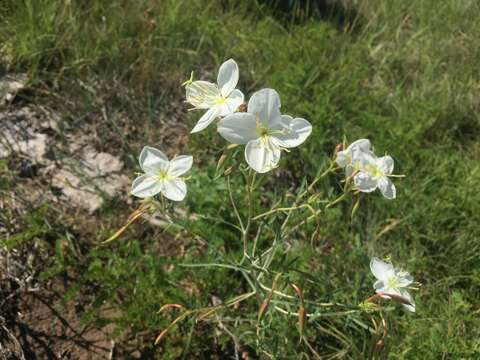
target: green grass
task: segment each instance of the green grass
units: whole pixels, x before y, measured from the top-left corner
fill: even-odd
[[[96,141],[98,146],[119,148],[134,173],[136,156],[144,143],[162,148],[162,135],[156,127],[157,114],[184,99],[180,83],[195,69],[197,77],[212,79],[221,61],[234,56],[241,69],[241,87],[247,94],[265,86],[279,90],[284,112],[311,120],[315,130],[306,144],[283,157],[281,177],[265,175],[263,198],[254,205],[259,211],[317,173],[342,139],[371,138],[378,153],[388,152],[395,158],[396,172],[407,176],[396,180],[398,199],[389,202],[378,195],[363,196],[355,217],[350,220],[351,202],[334,209],[321,217],[319,236],[311,241],[312,226],[296,233],[287,256],[275,265],[277,269],[290,269],[291,279],[301,285],[307,299],[356,305],[372,293],[373,278],[367,269],[370,256],[390,256],[424,285],[416,295],[417,314],[411,316],[398,309],[389,313],[390,333],[380,357],[392,359],[470,359],[480,355],[479,309],[480,299],[480,251],[478,215],[480,211],[480,101],[478,95],[480,80],[480,5],[475,1],[442,0],[342,1],[330,18],[314,13],[293,19],[261,2],[207,1],[70,1],[25,0],[8,2],[0,14],[0,41],[11,59],[4,67],[28,73],[34,92],[29,100],[47,104],[67,113],[67,127],[88,128],[93,120],[84,115],[106,106],[111,112],[120,111],[128,118],[98,124],[102,138]],[[216,262],[219,258],[238,259],[241,251],[237,233],[218,219],[233,221],[223,180],[212,181],[215,164],[224,143],[212,130],[191,137],[185,150],[200,159],[189,184],[188,211],[210,217],[185,223],[190,232],[178,232],[175,241],[187,248],[184,259],[157,252],[166,234],[137,224],[111,248],[89,249],[84,262],[75,266],[86,270],[77,290],[94,282],[98,288],[98,298],[93,302],[90,315],[95,318],[95,305],[106,301],[121,311],[115,322],[122,328],[158,333],[175,317],[154,315],[162,304],[173,302],[192,308],[210,305],[212,294],[224,300],[246,291],[246,284],[236,271],[221,269],[182,268],[177,263]],[[305,331],[312,346],[319,354],[344,354],[344,358],[366,358],[373,337],[358,324],[369,324],[368,314],[327,318],[308,322]],[[256,329],[247,322],[229,327],[253,355],[266,351],[278,358],[300,358],[301,354],[314,358],[313,352],[299,341],[296,320],[274,316],[269,312],[262,323],[257,343]],[[156,349],[158,356],[191,358],[234,355],[232,338],[212,325],[186,320]],[[339,194],[341,177],[331,176],[317,188],[324,197],[332,187]],[[107,224],[119,216],[114,207],[104,210],[97,222]],[[255,319],[258,304],[254,299],[245,305],[245,319]],[[180,117],[190,128],[199,115],[181,110]],[[356,14],[355,24],[340,22],[340,10]],[[303,270],[311,276],[302,276],[291,269]],[[239,315],[233,311],[226,311],[224,318]],[[260,245],[268,246],[267,234]]]

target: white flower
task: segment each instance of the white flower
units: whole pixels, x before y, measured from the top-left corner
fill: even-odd
[[[336,163],[340,166],[345,168],[346,176],[350,176],[354,171],[359,158],[360,153],[371,153],[371,142],[367,139],[359,139],[348,146],[345,150],[337,152]]]
[[[151,197],[159,193],[171,200],[180,201],[184,199],[187,192],[187,188],[185,183],[180,176],[184,174],[191,168],[193,161],[192,156],[180,155],[169,161],[163,152],[151,147],[145,146],[140,154],[139,161],[141,167],[145,174],[138,177],[134,180],[131,191],[132,195],[142,198]]]
[[[376,157],[373,153],[363,152],[359,152],[355,169],[360,171],[354,176],[354,183],[357,189],[362,192],[373,192],[378,188],[386,199],[394,199],[396,196],[396,187],[388,177],[388,176],[392,174],[394,166],[394,161],[390,156]]]
[[[411,296],[407,290],[408,286],[413,282],[412,276],[407,272],[402,271],[397,268],[394,268],[392,264],[383,261],[373,256],[370,263],[370,267],[371,271],[377,280],[374,284],[375,291],[385,298],[391,298],[400,297],[402,300],[403,306],[410,311],[415,312],[415,304]]]
[[[204,129],[213,121],[218,117],[223,117],[235,112],[244,101],[244,96],[242,92],[235,88],[238,82],[239,76],[239,70],[235,61],[231,59],[223,63],[220,68],[217,79],[218,85],[205,81],[196,81],[186,84],[186,100],[195,107],[193,109],[208,109],[200,119],[190,133],[195,133]]]
[[[280,97],[274,89],[263,89],[254,93],[248,103],[248,109],[246,113],[236,113],[223,118],[218,124],[218,130],[222,137],[234,144],[246,144],[245,151],[245,158],[251,168],[260,173],[264,173],[276,167],[280,159],[282,149],[291,148],[298,146],[303,143],[312,131],[312,126],[308,121],[302,118],[294,118],[280,113]]]

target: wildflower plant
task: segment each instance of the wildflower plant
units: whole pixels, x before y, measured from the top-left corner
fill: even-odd
[[[304,297],[310,290],[299,287],[289,266],[277,266],[279,257],[289,255],[284,243],[300,228],[310,229],[312,238],[318,234],[320,216],[340,203],[351,200],[355,203],[352,216],[358,208],[361,197],[378,189],[386,199],[396,198],[396,189],[392,181],[394,162],[391,156],[376,157],[369,139],[360,139],[349,145],[339,145],[324,169],[319,169],[315,178],[307,180],[287,198],[269,206],[266,211],[258,212],[254,199],[261,196],[262,184],[280,165],[281,153],[302,145],[312,133],[312,125],[305,119],[282,114],[279,94],[275,90],[267,88],[254,92],[248,101],[245,112],[241,110],[245,95],[236,88],[239,78],[239,69],[234,60],[230,59],[221,65],[216,84],[201,80],[195,81],[191,79],[185,83],[186,101],[198,109],[206,110],[191,132],[199,132],[217,120],[216,129],[221,137],[229,142],[218,162],[216,181],[225,181],[234,221],[222,220],[238,232],[238,239],[243,249],[243,257],[233,260],[219,260],[214,263],[181,264],[186,267],[203,267],[208,269],[227,268],[238,272],[245,280],[247,290],[222,301],[220,305],[191,309],[182,304],[162,304],[159,314],[175,308],[182,313],[158,335],[156,342],[160,342],[176,324],[193,316],[197,322],[207,319],[219,319],[218,314],[227,309],[238,308],[242,302],[256,301],[258,310],[252,325],[260,350],[262,338],[266,336],[264,320],[267,315],[297,318],[300,338],[307,348],[312,348],[303,334],[309,321],[321,318],[327,313],[342,316],[367,314],[375,325],[369,331],[379,335],[384,330],[382,338],[376,341],[373,351],[379,351],[386,335],[386,308],[379,306],[374,299],[390,299],[401,303],[407,310],[414,311],[415,305],[409,291],[414,280],[410,275],[375,257],[371,261],[370,268],[377,280],[374,286],[377,293],[358,305],[322,302]],[[151,147],[145,147],[140,154],[140,166],[144,173],[135,179],[132,186],[132,195],[146,199],[129,220],[109,241],[119,236],[127,226],[148,211],[164,211],[165,207],[155,205],[154,196],[180,202],[186,197],[187,189],[183,175],[190,170],[193,160],[191,156],[178,156],[169,161],[161,151]],[[343,191],[336,197],[326,196],[316,190],[317,183],[341,169],[345,170],[345,177],[341,182]],[[239,149],[238,145],[245,145],[244,152],[245,163],[237,161],[235,155]],[[245,200],[241,202],[235,195],[240,190]],[[237,348],[239,340],[227,331],[232,337]],[[269,355],[269,349],[262,349],[265,354]],[[381,318],[375,321],[376,313]],[[235,190],[232,185],[241,187]]]

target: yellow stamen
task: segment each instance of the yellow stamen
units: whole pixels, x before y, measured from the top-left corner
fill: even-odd
[[[193,73],[194,75],[193,71],[192,71],[189,79],[182,83],[181,85],[184,86],[190,85],[193,81]]]

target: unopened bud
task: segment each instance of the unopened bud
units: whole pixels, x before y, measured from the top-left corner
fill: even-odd
[[[220,157],[217,163],[217,169],[221,167],[220,166],[224,163],[227,158],[227,154],[223,153]]]
[[[231,166],[225,170],[223,174],[225,175],[223,176],[227,176],[229,175],[234,171],[235,167],[235,165],[233,165]]]
[[[335,148],[335,153],[339,152],[339,151],[343,150],[343,145],[342,143],[338,143]]]

